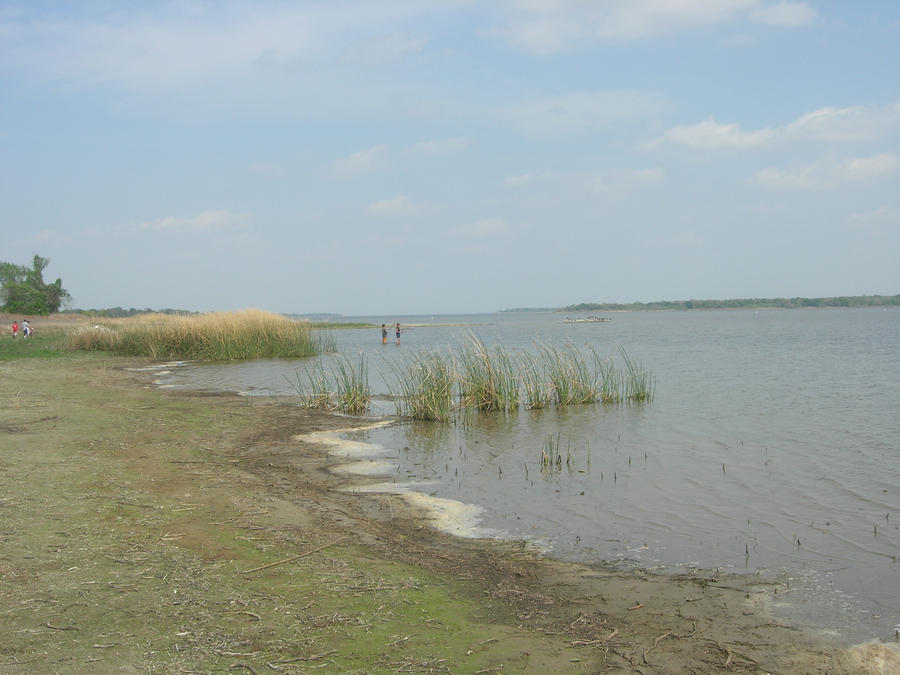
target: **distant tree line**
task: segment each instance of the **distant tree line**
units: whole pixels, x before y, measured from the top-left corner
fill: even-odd
[[[740,308],[758,309],[767,308],[845,307],[867,307],[900,306],[900,295],[889,296],[879,295],[865,295],[861,296],[843,296],[812,298],[754,298],[714,300],[658,301],[646,303],[582,303],[563,307],[558,311],[673,310]]]
[[[43,272],[50,263],[50,259],[34,255],[31,268],[8,262],[0,262],[0,311],[15,314],[48,315],[59,311],[61,306],[71,301],[71,296],[62,286],[61,279],[57,278],[53,283],[46,283],[43,278]]]

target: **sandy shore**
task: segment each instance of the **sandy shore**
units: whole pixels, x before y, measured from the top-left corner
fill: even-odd
[[[767,605],[772,586],[763,579],[712,573],[666,576],[555,562],[521,545],[447,535],[426,520],[434,511],[398,494],[356,494],[345,489],[355,481],[336,470],[330,433],[348,426],[348,419],[265,400],[157,391],[137,361],[80,355],[0,362],[0,516],[0,588],[5,604],[0,616],[0,672],[208,672],[231,669],[266,672],[661,673],[732,671],[798,673],[882,673],[900,664],[891,645],[870,644],[843,650],[773,619]]]

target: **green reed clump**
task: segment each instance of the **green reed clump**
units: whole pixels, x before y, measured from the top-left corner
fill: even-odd
[[[624,396],[626,400],[637,402],[651,401],[655,393],[655,379],[650,371],[645,370],[642,364],[634,362],[628,355],[623,347],[619,344],[618,349],[625,364],[626,370],[624,377]]]
[[[557,406],[592,403],[598,399],[600,390],[598,383],[598,374],[596,369],[591,369],[583,356],[571,345],[564,349],[542,345],[541,350],[545,365],[546,373],[552,389],[552,397]]]
[[[368,380],[368,371],[365,356],[361,353],[357,362],[351,362],[347,357],[340,355],[336,362],[334,372],[334,379],[338,409],[348,414],[359,415],[365,414],[369,408],[371,396]]]
[[[332,398],[332,389],[329,377],[324,368],[324,364],[321,361],[315,365],[307,368],[302,377],[299,370],[295,371],[296,381],[292,385],[297,392],[301,399],[301,403],[304,407],[331,410],[335,408]]]
[[[500,346],[490,349],[474,335],[470,335],[466,343],[461,349],[459,355],[458,376],[461,404],[485,411],[507,411],[518,407],[520,400],[517,372],[513,356]]]
[[[621,370],[617,369],[615,364],[611,358],[602,359],[592,347],[592,354],[598,383],[598,397],[600,401],[605,404],[613,404],[620,403],[622,399],[624,387],[624,376]]]
[[[304,407],[328,410],[339,410],[347,414],[360,415],[365,414],[370,408],[371,394],[368,381],[368,369],[365,357],[361,354],[355,362],[340,354],[327,370],[322,361],[305,369],[302,375],[299,369],[295,373],[295,381],[290,384],[297,393]]]
[[[454,382],[455,377],[452,362],[439,353],[420,352],[415,354],[406,362],[398,366],[392,366],[398,385],[398,391],[393,392],[398,415],[414,419],[434,421],[448,421],[453,410]]]
[[[552,385],[548,383],[543,363],[534,356],[526,353],[519,357],[519,368],[524,398],[525,406],[530,409],[542,409],[547,407],[553,402],[553,392]]]
[[[67,346],[71,349],[97,351],[110,351],[125,355],[165,359],[229,360],[233,359],[306,357],[318,354],[330,345],[319,336],[313,334],[307,322],[289,319],[280,315],[259,310],[244,310],[239,312],[192,315],[170,315],[150,314],[121,319],[104,320],[101,325],[78,328],[69,335]]]

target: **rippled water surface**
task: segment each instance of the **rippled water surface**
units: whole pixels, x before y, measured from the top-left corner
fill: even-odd
[[[422,492],[483,507],[482,526],[509,536],[533,539],[559,557],[679,571],[694,566],[781,575],[791,581],[781,613],[805,624],[835,631],[845,639],[892,638],[900,624],[900,311],[893,309],[794,310],[615,313],[609,323],[563,324],[561,314],[526,313],[451,317],[372,317],[373,324],[388,320],[412,324],[464,324],[468,326],[418,325],[405,331],[400,344],[381,345],[378,329],[334,331],[340,349],[347,354],[366,353],[374,392],[387,395],[391,366],[413,350],[456,346],[470,330],[488,344],[499,343],[510,349],[533,349],[536,340],[555,345],[571,344],[612,356],[619,344],[656,376],[656,396],[651,404],[614,406],[593,405],[501,415],[475,415],[453,424],[403,423],[359,434],[357,438],[385,447],[379,459],[391,462],[386,481],[423,483]],[[272,361],[209,365],[188,365],[163,378],[163,383],[252,393],[293,394],[292,384],[310,362]],[[541,471],[541,450],[549,438],[558,443],[568,464],[559,472]],[[375,403],[380,412],[393,413],[393,406],[383,398]]]

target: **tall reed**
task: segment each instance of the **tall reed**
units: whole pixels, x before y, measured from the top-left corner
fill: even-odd
[[[308,322],[293,320],[277,314],[253,309],[236,312],[193,315],[146,314],[124,319],[106,320],[94,327],[84,326],[70,333],[67,344],[70,349],[95,351],[100,350],[135,356],[143,356],[155,359],[174,359],[222,360],[281,357],[286,358],[314,356],[329,344],[311,331]]]
[[[626,367],[625,382],[625,398],[630,401],[642,402],[645,401],[651,401],[655,393],[655,380],[651,372],[644,369],[642,363],[635,364],[621,345],[617,347]]]
[[[491,350],[474,335],[469,335],[466,344],[460,349],[458,376],[461,404],[485,411],[507,411],[518,407],[520,399],[517,373],[514,359],[510,353],[499,346]]]
[[[553,387],[548,383],[543,362],[530,353],[524,353],[519,358],[519,370],[521,374],[520,378],[524,395],[524,405],[530,409],[542,409],[549,406],[553,400]]]
[[[598,376],[596,369],[592,370],[585,359],[572,344],[564,349],[541,345],[542,355],[545,362],[547,376],[552,387],[552,394],[554,402],[559,406],[591,403],[596,401],[599,397]]]
[[[296,372],[296,381],[293,385],[301,399],[301,404],[306,407],[328,410],[333,410],[335,406],[332,400],[332,390],[328,376],[323,364],[320,360],[317,364],[306,369],[302,378],[298,369]]]
[[[445,421],[449,420],[453,410],[454,382],[455,376],[452,362],[437,352],[418,352],[401,365],[392,365],[398,389],[393,392],[398,415],[414,419],[434,421]]]
[[[368,370],[364,354],[360,354],[359,358],[356,362],[352,362],[343,355],[339,355],[335,365],[334,376],[338,409],[348,414],[359,415],[365,414],[369,408],[371,396],[368,379]]]
[[[622,401],[623,383],[624,378],[622,372],[616,368],[615,364],[611,358],[602,359],[592,347],[592,353],[595,369],[598,375],[599,386],[598,393],[599,399],[602,403],[609,404],[619,403]]]

